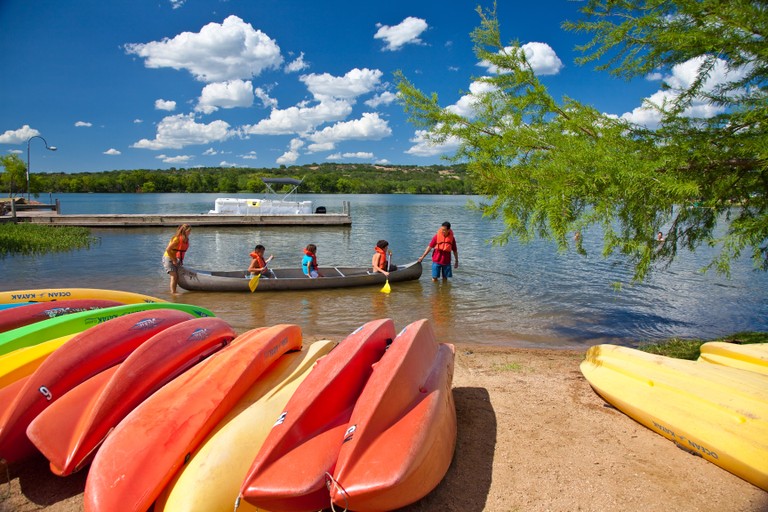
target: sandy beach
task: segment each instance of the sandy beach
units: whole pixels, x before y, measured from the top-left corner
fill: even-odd
[[[458,438],[454,460],[444,480],[430,495],[402,511],[508,512],[513,511],[615,511],[619,510],[752,512],[768,511],[768,493],[702,459],[688,453],[609,406],[593,392],[579,370],[583,351],[517,349],[459,344],[456,348],[454,391],[458,421]],[[50,474],[45,459],[36,458],[10,468],[10,485],[3,468],[0,489],[0,512],[24,512],[42,510],[50,512],[70,512],[82,510],[82,497],[86,476],[85,472],[63,479]]]

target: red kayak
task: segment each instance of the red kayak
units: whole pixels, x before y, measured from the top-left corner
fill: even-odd
[[[451,463],[456,443],[457,425],[452,389],[454,358],[454,345],[437,343],[432,328],[426,319],[409,325],[400,333],[378,363],[358,399],[346,430],[329,486],[331,500],[336,506],[360,512],[373,512],[394,510],[415,502],[429,493],[444,477]]]
[[[317,364],[298,388],[270,432],[255,459],[241,488],[239,500],[243,498],[251,504],[274,512],[319,510],[328,506],[330,502],[324,474],[333,470],[353,408],[372,371],[372,367],[384,354],[396,333],[391,319],[368,322],[344,340]]]
[[[91,299],[75,299],[50,302],[36,303],[0,311],[0,332],[4,332],[40,321],[68,314],[97,309],[122,305],[123,303],[111,300]]]
[[[27,430],[27,436],[48,459],[53,473],[66,476],[80,469],[91,460],[92,456],[108,434],[127,414],[166,383],[230,343],[237,335],[229,324],[220,318],[211,317],[193,319],[174,325],[153,336],[134,351],[119,365],[89,379],[67,393],[41,413],[31,422]]]
[[[145,512],[194,450],[270,366],[274,364],[285,352],[301,349],[301,329],[294,325],[279,325],[269,328],[249,331],[238,337],[233,343],[164,386],[130,413],[107,438],[97,453],[88,474],[84,496],[84,507],[87,512],[117,511],[126,512]]]
[[[0,390],[0,457],[12,463],[34,452],[34,447],[26,435],[27,426],[36,416],[70,390],[91,377],[121,362],[140,345],[156,334],[174,325],[195,318],[190,314],[180,310],[154,309],[121,316],[96,325],[78,334],[56,350],[30,375]]]

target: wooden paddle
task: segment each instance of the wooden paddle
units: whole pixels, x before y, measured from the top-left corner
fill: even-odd
[[[385,284],[380,291],[380,292],[388,294],[391,293],[391,288],[387,277]],[[387,267],[391,269],[391,259],[392,253],[393,252],[389,251],[389,258],[387,262]]]

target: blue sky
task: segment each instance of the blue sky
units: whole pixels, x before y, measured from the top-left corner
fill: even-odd
[[[477,90],[472,78],[493,72],[476,62],[469,35],[478,22],[475,1],[391,1],[383,2],[260,0],[107,0],[1,0],[0,11],[0,154],[15,152],[26,161],[27,140],[37,134],[58,150],[50,153],[40,139],[30,141],[31,172],[75,172],[141,168],[160,169],[205,166],[275,167],[284,165],[332,162],[429,165],[441,162],[440,156],[452,149],[425,146],[394,98],[393,72],[400,70],[423,91],[438,93],[441,103],[461,111],[469,104],[466,94]],[[580,2],[561,0],[518,1],[499,0],[498,10],[503,40],[526,44],[535,68],[555,97],[567,95],[615,116],[636,116],[643,99],[659,92],[661,75],[626,82],[575,64],[575,47],[585,36],[563,32],[560,26],[565,19],[577,19]]]

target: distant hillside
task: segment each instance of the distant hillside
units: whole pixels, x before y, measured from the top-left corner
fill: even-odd
[[[325,163],[275,168],[218,168],[206,167],[187,169],[150,170],[146,169],[69,173],[38,173],[32,175],[32,191],[37,193],[60,192],[99,192],[103,193],[138,192],[218,192],[222,193],[261,192],[265,190],[261,177],[289,177],[304,180],[298,191],[305,193],[351,193],[472,194],[474,190],[464,165],[441,166],[437,165],[423,167],[415,166]]]

